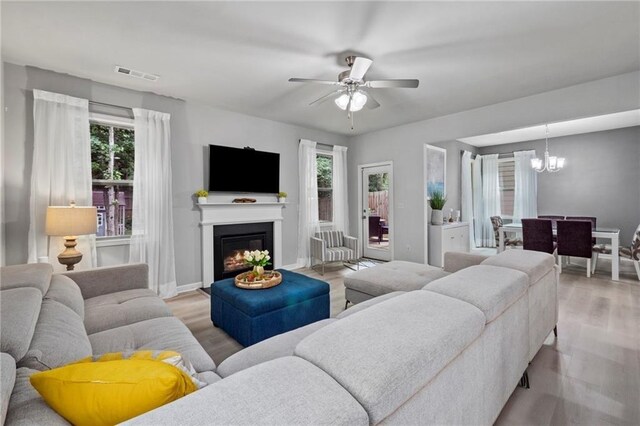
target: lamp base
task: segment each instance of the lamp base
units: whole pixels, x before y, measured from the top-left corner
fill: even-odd
[[[80,262],[83,256],[82,253],[75,249],[77,242],[76,243],[77,237],[75,236],[64,236],[65,242],[64,244],[66,248],[63,252],[58,255],[58,259],[60,264],[66,265],[66,270],[70,271],[74,270],[74,265]]]

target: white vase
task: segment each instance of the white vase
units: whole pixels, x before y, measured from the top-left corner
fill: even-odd
[[[254,266],[253,269],[253,271],[256,275],[261,276],[264,274],[264,267],[262,266]]]
[[[286,197],[279,197],[278,200],[279,203],[285,203],[286,201]]]
[[[443,223],[443,214],[442,210],[437,210],[433,209],[432,212],[431,219],[431,223],[434,225],[442,225]]]
[[[198,199],[197,199],[199,204],[203,204],[207,202],[207,197],[198,197]]]

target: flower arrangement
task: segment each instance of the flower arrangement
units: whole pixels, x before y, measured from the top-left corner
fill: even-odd
[[[269,265],[270,265],[270,258],[268,250],[259,251],[257,250],[252,251],[244,251],[244,260],[246,264],[253,266],[259,266],[263,267]]]
[[[204,190],[205,189],[200,189],[195,192],[194,195],[199,198],[202,197],[207,197],[208,195],[208,191]]]
[[[244,251],[244,260],[247,265],[253,266],[253,270],[251,274],[250,281],[253,281],[253,279],[260,279],[264,274],[264,267],[271,264],[269,261],[271,258],[269,255],[269,251],[267,250],[259,251],[261,250],[256,250],[252,251]]]
[[[279,192],[278,193],[278,198],[286,198],[288,194],[286,193],[288,192],[281,191]]]

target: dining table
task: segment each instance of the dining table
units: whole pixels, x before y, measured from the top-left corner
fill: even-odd
[[[592,231],[593,238],[598,238],[610,240],[611,244],[611,261],[612,265],[611,272],[611,279],[614,281],[619,281],[619,237],[620,229],[614,228],[595,227]],[[505,247],[505,233],[509,233],[521,237],[522,235],[522,223],[512,223],[510,224],[505,224],[499,228],[499,241],[498,252],[504,251]],[[554,226],[553,230],[553,234],[556,235],[556,229]]]

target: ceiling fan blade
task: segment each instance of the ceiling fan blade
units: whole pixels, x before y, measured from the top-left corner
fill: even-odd
[[[372,93],[363,90],[367,97],[367,101],[365,105],[368,109],[375,109],[379,107],[380,107],[380,103],[370,94]]]
[[[287,81],[291,82],[308,83],[322,84],[331,85],[339,85],[342,83],[335,81],[323,80],[313,79],[295,78],[291,78]]]
[[[356,57],[356,58],[352,66],[350,71],[349,78],[356,81],[361,81],[371,65],[373,61],[370,59],[362,57]]]
[[[320,104],[330,99],[332,97],[344,91],[342,90],[337,90],[333,92],[332,92],[317,99],[310,103],[309,105],[312,106]]]
[[[366,87],[375,88],[417,88],[419,84],[419,80],[415,79],[389,79],[385,80],[381,80],[367,81],[365,84]]]

